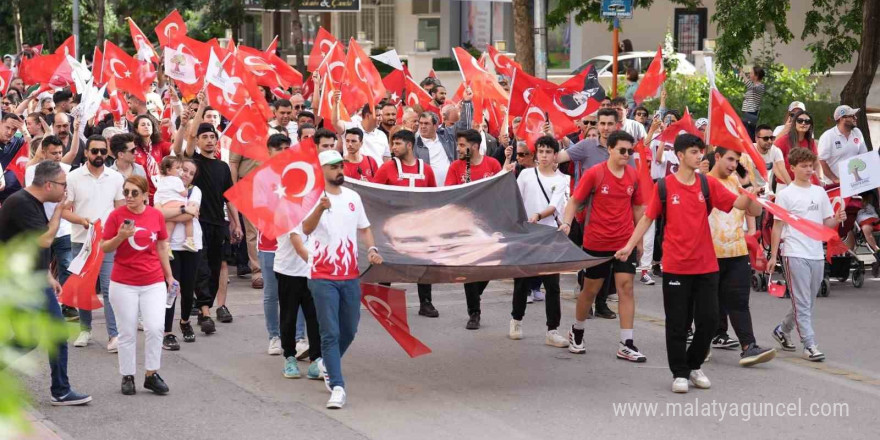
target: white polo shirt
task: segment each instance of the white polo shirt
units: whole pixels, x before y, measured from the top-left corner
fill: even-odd
[[[88,218],[92,223],[100,219],[103,223],[115,207],[114,202],[124,199],[123,192],[124,179],[121,174],[105,166],[101,175],[96,177],[89,172],[88,165],[83,165],[69,173],[67,181],[68,200],[73,203],[73,212],[80,217]],[[76,243],[84,243],[87,238],[87,230],[78,224],[72,224],[71,233],[71,242]]]
[[[56,237],[63,237],[71,234],[71,223],[61,218]],[[35,171],[37,164],[26,167],[25,178],[25,186],[29,186],[33,182]],[[47,218],[52,218],[57,205],[57,203],[51,202],[44,202],[44,208]],[[66,174],[70,172],[71,166],[62,162],[58,163]]]
[[[391,158],[391,153],[387,135],[376,127],[372,132],[366,132],[360,122],[344,122],[344,126],[346,130],[353,128],[357,128],[363,131],[364,135],[362,146],[360,152],[373,158],[379,166],[384,162],[384,158]]]
[[[826,162],[831,170],[836,176],[839,172],[837,164],[841,161],[867,152],[864,136],[858,128],[853,128],[848,138],[841,133],[836,125],[823,133],[818,142],[818,158]]]

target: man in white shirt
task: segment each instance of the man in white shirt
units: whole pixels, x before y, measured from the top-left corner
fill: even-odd
[[[626,98],[622,97],[619,97],[612,100],[612,108],[618,112],[621,129],[627,132],[634,138],[637,143],[646,137],[646,132],[643,124],[642,124],[637,121],[626,118],[627,110]]]
[[[274,113],[275,119],[270,125],[271,134],[280,133],[285,134],[292,138],[292,142],[296,142],[298,125],[293,119],[293,105],[290,100],[282,99],[278,99],[272,102],[274,109]],[[299,102],[300,109],[302,109],[302,102]],[[302,99],[302,95],[293,95],[298,96]]]
[[[835,126],[823,133],[818,142],[818,156],[825,178],[834,183],[839,183],[838,168],[839,163],[852,157],[867,152],[867,148],[863,134],[856,126],[856,120],[855,116],[859,110],[846,105],[840,105],[834,111]]]
[[[790,176],[785,168],[785,164],[783,155],[780,149],[773,144],[777,136],[771,134],[771,129],[769,125],[763,124],[756,127],[755,134],[756,146],[764,161],[769,175],[766,190],[769,194],[772,185],[770,184],[774,176],[785,184],[789,184],[791,180]]]
[[[438,117],[432,112],[423,112],[419,117],[419,134],[414,147],[414,152],[417,158],[421,159],[427,164],[429,164],[434,171],[438,186],[442,186],[445,181],[448,169],[455,156],[455,149],[454,138],[443,137],[439,136],[437,130],[439,123]]]
[[[338,133],[342,133],[351,128],[358,128],[362,130],[364,134],[362,147],[360,153],[371,157],[380,165],[391,158],[390,146],[387,135],[378,128],[378,120],[377,115],[379,110],[375,110],[375,114],[367,103],[359,110],[358,115],[362,119],[358,122],[352,122],[340,121],[338,118],[337,106],[340,105],[339,100],[335,98],[332,120],[333,125],[336,129]]]
[[[102,136],[94,135],[87,140],[84,153],[87,161],[85,165],[70,172],[67,181],[68,200],[73,204],[72,211],[63,212],[61,217],[71,223],[71,254],[78,254],[87,241],[91,224],[99,220],[103,222],[114,209],[125,204],[122,189],[124,180],[121,174],[104,166],[104,159],[109,155],[109,148],[106,141]],[[117,332],[115,319],[109,299],[109,283],[113,264],[114,252],[105,253],[99,276],[100,287],[103,297],[105,317],[109,339],[107,349],[111,352],[117,352]],[[74,343],[74,347],[86,347],[91,337],[92,312],[88,310],[79,310],[81,332]]]

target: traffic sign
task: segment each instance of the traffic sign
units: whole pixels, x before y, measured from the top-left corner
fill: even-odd
[[[631,19],[633,15],[633,0],[602,0],[601,9],[601,14],[603,18],[616,18]]]

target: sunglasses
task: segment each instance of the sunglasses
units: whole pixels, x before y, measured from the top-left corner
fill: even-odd
[[[776,138],[776,136],[766,136],[762,137],[758,137],[758,139],[760,139],[766,142],[774,141]]]
[[[527,153],[517,152],[516,155],[518,157],[525,157],[529,155]]]
[[[597,121],[585,120],[582,121],[582,122],[584,125],[595,126],[597,125]]]
[[[622,148],[618,148],[617,151],[622,155],[627,155],[632,156],[635,152],[635,150],[631,148],[630,149]]]
[[[133,197],[137,197],[142,193],[138,190],[134,190],[124,189],[122,194],[126,197],[130,197],[135,198]]]
[[[129,153],[134,154],[136,152],[136,148],[137,147],[125,150],[126,153]]]
[[[304,108],[304,105],[294,105],[293,108],[297,110],[300,110]]]
[[[4,101],[3,100],[2,105],[11,105],[12,103],[8,101]]]
[[[89,150],[92,155],[107,155],[108,153],[108,149],[104,148],[102,149],[98,149],[94,148]]]
[[[812,123],[811,119],[806,119],[800,118],[796,120],[797,123],[803,125],[811,125]]]
[[[635,116],[640,117],[644,116],[645,117],[649,116],[648,115],[648,113],[642,112],[637,112],[636,111]]]

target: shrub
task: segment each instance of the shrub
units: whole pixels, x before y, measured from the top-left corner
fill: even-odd
[[[457,61],[451,57],[442,57],[440,58],[434,58],[432,61],[432,66],[435,71],[458,71],[459,69]]]

